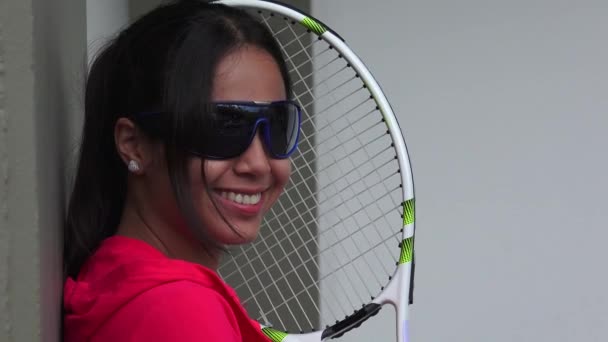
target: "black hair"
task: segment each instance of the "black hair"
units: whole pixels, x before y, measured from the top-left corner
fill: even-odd
[[[201,228],[189,189],[186,164],[191,156],[181,147],[187,145],[188,134],[182,134],[186,129],[204,124],[204,106],[210,101],[215,70],[222,58],[244,46],[253,46],[268,52],[276,62],[283,77],[286,94],[292,93],[287,69],[279,46],[265,26],[242,10],[218,4],[192,0],[170,3],[159,7],[146,14],[124,30],[100,52],[91,67],[86,81],[85,98],[85,118],[73,190],[70,197],[64,232],[64,271],[66,276],[75,277],[85,261],[97,248],[104,239],[115,234],[122,215],[127,189],[127,169],[117,152],[114,140],[114,128],[118,119],[139,112],[155,111],[164,113],[168,129],[161,142],[165,145],[167,168],[177,205],[188,226],[205,248],[223,248]]]

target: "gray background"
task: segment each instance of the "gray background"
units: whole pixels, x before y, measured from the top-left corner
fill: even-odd
[[[412,341],[608,341],[608,273],[604,265],[608,215],[606,208],[608,163],[605,150],[608,145],[608,3],[604,1],[521,0],[509,1],[466,0],[457,1],[441,0],[415,1],[312,0],[312,12],[339,32],[362,58],[380,82],[396,112],[412,157],[417,196],[417,259],[415,304],[412,308]],[[372,325],[362,327],[368,335],[357,338],[346,335],[345,341],[390,341],[393,327],[388,310],[384,310],[385,320],[375,319]],[[379,336],[373,327],[387,332]]]
[[[608,5],[605,1],[521,0],[402,1],[312,0],[312,13],[341,33],[374,73],[388,95],[404,131],[414,166],[418,206],[416,302],[412,309],[412,341],[604,341],[608,339],[608,281],[602,248],[608,235],[606,225],[607,162],[604,150],[607,145],[608,63]],[[83,71],[86,60],[88,9],[81,0],[3,0],[0,4],[0,236],[0,341],[57,341],[60,312],[60,240],[62,200],[69,177],[66,170],[73,152]],[[360,328],[361,336],[347,335],[344,341],[392,341],[393,329],[390,309]],[[142,0],[131,3],[131,10],[146,2]],[[102,0],[88,0],[89,6]]]

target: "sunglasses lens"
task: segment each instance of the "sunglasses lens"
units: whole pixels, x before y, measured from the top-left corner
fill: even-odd
[[[241,105],[223,104],[221,105],[216,105],[214,109],[209,112],[209,116],[205,126],[204,133],[201,134],[201,144],[197,151],[200,154],[213,159],[224,159],[236,157],[244,152],[247,148],[251,140],[252,130],[257,118],[247,111]]]
[[[269,128],[270,142],[269,147],[271,154],[277,158],[286,158],[294,149],[297,143],[299,128],[299,110],[297,106],[289,101],[273,105],[268,111],[267,116],[270,123]]]
[[[196,138],[197,142],[192,146],[195,153],[202,156],[213,159],[227,159],[236,157],[245,152],[249,146],[257,130],[264,131],[262,135],[270,138],[264,142],[271,156],[278,159],[287,158],[295,148],[297,142],[300,122],[299,107],[294,103],[286,101],[267,104],[233,102],[217,103],[209,111],[202,129]]]

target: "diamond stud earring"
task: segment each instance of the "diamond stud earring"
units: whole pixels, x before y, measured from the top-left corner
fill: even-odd
[[[134,173],[140,171],[140,167],[139,163],[134,160],[130,160],[128,164],[128,169],[129,171]]]

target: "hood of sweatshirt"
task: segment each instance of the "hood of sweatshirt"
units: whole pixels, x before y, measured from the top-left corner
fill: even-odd
[[[110,317],[128,302],[140,294],[153,288],[167,283],[186,280],[194,282],[219,293],[228,303],[241,322],[252,322],[240,328],[243,336],[259,336],[260,330],[249,318],[233,290],[213,271],[197,264],[169,258],[145,242],[121,236],[107,238],[95,253],[83,267],[77,279],[67,278],[64,288],[64,320],[66,341],[82,341],[90,339]]]

